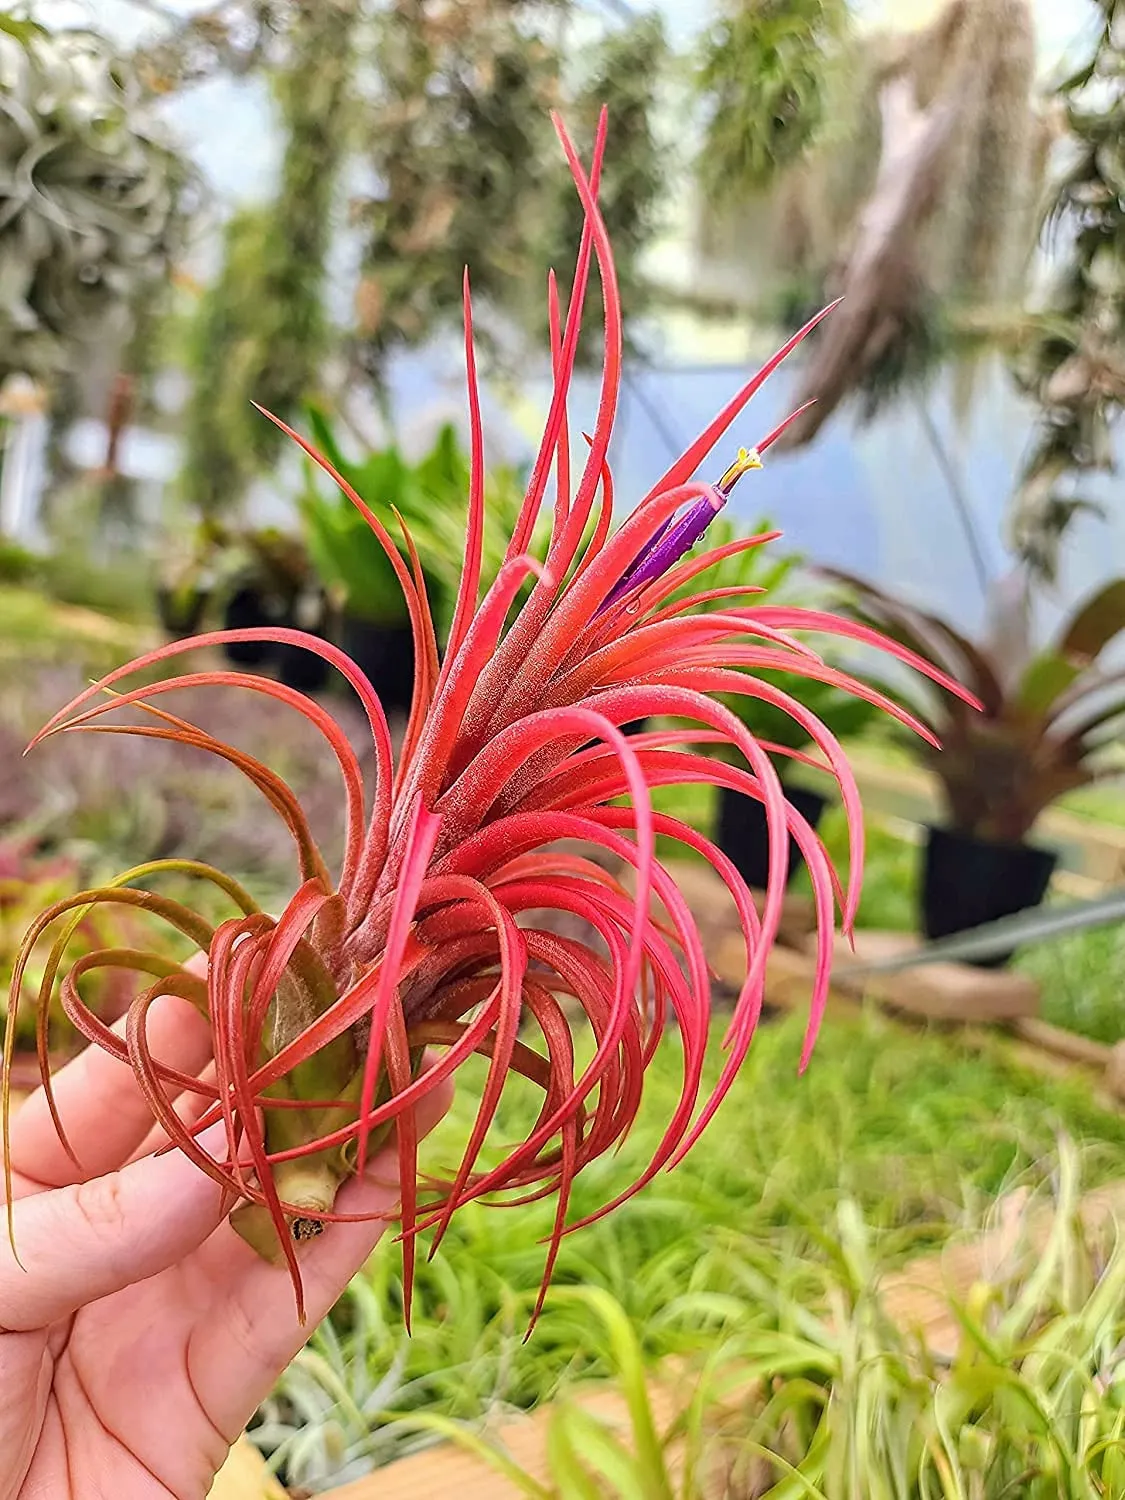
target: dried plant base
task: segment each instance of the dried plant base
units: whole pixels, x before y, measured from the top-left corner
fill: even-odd
[[[298,1162],[290,1162],[275,1183],[281,1202],[298,1210],[305,1209],[318,1213],[331,1212],[342,1179],[321,1161],[305,1166]],[[233,1209],[229,1217],[231,1225],[237,1234],[268,1263],[277,1265],[286,1263],[274,1222],[265,1206],[255,1203],[245,1203]],[[326,1226],[321,1219],[303,1217],[299,1212],[286,1217],[292,1239],[298,1245],[320,1236]]]

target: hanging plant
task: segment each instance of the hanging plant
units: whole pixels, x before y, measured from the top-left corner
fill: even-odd
[[[707,35],[695,83],[708,111],[705,138],[697,169],[702,190],[713,205],[729,204],[770,184],[779,172],[798,161],[814,141],[825,119],[829,68],[849,26],[847,0],[728,0],[724,12]]]
[[[276,77],[276,93],[286,142],[277,192],[269,204],[235,212],[225,228],[222,269],[201,300],[192,334],[190,360],[192,395],[186,417],[186,457],[180,485],[190,505],[204,517],[228,516],[254,475],[272,467],[280,448],[277,431],[255,419],[250,402],[257,400],[282,416],[292,416],[316,385],[331,338],[324,306],[325,267],[333,231],[333,207],[340,168],[347,149],[352,119],[353,38],[361,0],[302,0],[294,9],[287,61]]]
[[[874,153],[866,171],[858,171],[851,147],[841,148],[844,180],[871,182],[836,245],[818,244],[803,265],[816,294],[840,294],[846,300],[827,337],[822,359],[802,383],[798,400],[818,402],[786,437],[788,447],[808,442],[843,402],[858,393],[868,417],[908,387],[922,385],[953,353],[970,361],[982,343],[962,330],[967,316],[1016,300],[1034,247],[1039,189],[1049,131],[1034,99],[1035,45],[1029,0],[952,0],[929,28],[910,37],[887,37],[869,46],[856,75],[855,89],[875,105],[879,129],[871,133],[868,108],[856,113],[867,153]],[[836,145],[831,144],[807,183],[811,188],[832,174]],[[816,215],[815,198],[804,209],[809,218]]]
[[[1088,62],[1060,84],[1055,94],[1067,111],[1069,164],[1056,183],[1049,215],[1057,244],[1065,234],[1069,243],[1050,303],[1048,320],[1032,326],[1035,335],[1016,363],[1017,379],[1042,410],[1014,503],[1011,532],[1018,553],[1033,572],[1050,582],[1056,576],[1061,540],[1075,514],[1095,508],[1083,494],[1083,476],[1116,470],[1113,427],[1125,404],[1125,5],[1119,0],[1097,0],[1104,19]]]
[[[654,122],[670,55],[661,18],[647,14],[610,33],[582,56],[580,82],[569,114],[576,120],[575,141],[587,153],[594,140],[600,111],[604,105],[618,146],[599,183],[599,202],[603,218],[614,244],[619,290],[627,337],[632,323],[651,302],[651,290],[642,273],[640,261],[659,226],[661,206],[668,173],[669,146],[658,139]],[[540,252],[545,264],[560,271],[567,266],[582,229],[581,207],[569,178],[558,181],[555,212],[547,218],[550,231]],[[578,356],[584,361],[601,358],[593,333],[598,320],[592,313]]]
[[[40,26],[7,18],[0,27],[0,382],[15,372],[50,381],[74,363],[78,352],[111,330],[125,331],[130,307],[146,287],[166,276],[182,233],[191,174],[160,131],[135,71],[104,39],[85,31],[50,32]]]
[[[525,274],[533,259],[548,198],[545,173],[547,111],[559,99],[559,54],[528,18],[533,7],[524,0],[488,0],[470,7],[451,7],[438,0],[395,0],[382,19],[377,54],[380,90],[367,118],[368,158],[380,185],[376,194],[353,206],[367,246],[357,301],[358,346],[364,368],[379,379],[391,348],[418,345],[459,314],[461,269],[472,263],[477,301],[492,309],[510,309],[526,295]]]

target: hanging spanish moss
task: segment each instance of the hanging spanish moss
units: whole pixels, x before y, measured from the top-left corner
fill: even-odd
[[[778,173],[801,159],[826,126],[832,67],[850,27],[847,0],[729,0],[705,40],[695,84],[708,113],[704,144],[698,159],[698,178],[709,203],[727,206],[773,183]]]
[[[614,244],[618,287],[628,340],[630,329],[652,301],[652,290],[641,270],[641,259],[659,226],[660,208],[668,174],[668,147],[655,134],[654,117],[671,55],[659,16],[642,16],[611,32],[583,58],[580,85],[566,111],[576,142],[587,158],[592,148],[600,109],[606,108],[613,145],[603,169],[598,191],[601,214]],[[572,266],[582,230],[582,209],[569,180],[559,174],[554,211],[548,218],[549,233],[541,250],[546,263],[557,270],[563,290],[570,291],[564,269]],[[595,353],[593,333],[599,321],[592,311],[578,356],[584,363]]]
[[[817,264],[825,245],[811,233],[805,237],[803,270],[813,295],[842,294],[847,299],[825,332],[815,372],[806,381],[800,396],[818,403],[783,439],[791,447],[809,441],[845,399],[858,394],[868,416],[908,386],[922,384],[952,354],[961,353],[960,330],[967,315],[1017,299],[1033,248],[1046,127],[1033,94],[1036,44],[1029,0],[952,0],[931,27],[912,36],[888,38],[868,48],[867,66],[857,75],[856,94],[872,103],[857,107],[858,139],[872,156],[861,163],[853,146],[842,151],[846,182],[871,184],[830,264]],[[832,141],[804,175],[803,188],[814,191],[832,172],[838,144]],[[815,197],[803,209],[807,222],[818,212]],[[800,221],[796,196],[788,208],[795,226]],[[878,131],[871,131],[871,106],[878,112]]]
[[[278,431],[252,411],[252,399],[281,416],[293,416],[303,398],[313,393],[331,341],[324,305],[325,266],[333,231],[333,209],[341,164],[347,150],[352,118],[353,39],[361,0],[300,0],[293,8],[287,62],[276,78],[276,93],[286,141],[277,196],[267,207],[239,210],[226,225],[221,273],[202,298],[193,334],[190,360],[193,388],[186,421],[187,456],[181,483],[189,503],[206,517],[222,514],[239,501],[249,479],[273,465],[281,445]]]
[[[177,21],[154,38],[146,38],[134,55],[133,63],[147,90],[157,95],[170,94],[204,82],[222,72],[240,78],[266,64],[298,0],[219,0],[215,3],[178,17],[170,6],[163,14],[163,19]]]
[[[451,7],[442,0],[393,0],[381,22],[378,46],[379,94],[364,123],[369,159],[380,185],[377,195],[356,206],[367,246],[356,308],[361,363],[379,381],[390,349],[422,343],[439,326],[460,317],[463,268],[471,263],[475,301],[483,310],[510,309],[513,287],[522,294],[548,200],[544,166],[550,146],[549,111],[560,103],[560,58],[552,39],[534,23],[536,7],[525,0],[476,0]],[[490,329],[486,319],[479,329],[487,341]]]
[[[1069,166],[1056,182],[1049,216],[1056,243],[1069,241],[1047,314],[1032,345],[1017,364],[1018,379],[1041,406],[1041,415],[1014,504],[1011,531],[1015,549],[1033,573],[1050,582],[1056,576],[1062,539],[1075,515],[1093,507],[1081,491],[1085,475],[1115,471],[1112,425],[1125,405],[1125,3],[1121,0],[1098,0],[1104,22],[1089,60],[1056,91],[1065,108],[1070,135]]]

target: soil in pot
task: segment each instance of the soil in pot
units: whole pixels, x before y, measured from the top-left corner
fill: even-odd
[[[740,792],[722,786],[719,792],[717,843],[720,849],[730,858],[747,884],[756,889],[764,889],[768,883],[769,859],[767,822],[763,803]],[[802,787],[784,787],[786,797],[815,829],[827,805],[827,799],[815,792]],[[804,859],[792,838],[789,845],[786,885],[790,883]]]
[[[230,630],[275,627],[285,623],[286,610],[282,602],[248,583],[234,590],[224,607],[223,628]],[[248,642],[226,643],[222,649],[227,659],[234,664],[241,666],[262,666],[275,658],[277,648],[271,642]]]
[[[381,624],[345,613],[341,624],[340,646],[363,672],[379,695],[385,711],[409,712],[414,679],[414,653],[412,632],[409,624]]]
[[[1007,844],[988,841],[960,831],[933,827],[928,830],[922,885],[922,928],[931,941],[963,932],[1037,906],[1044,897],[1057,860],[1057,852],[1028,844]],[[977,967],[992,968],[1004,966],[1012,956],[1011,952],[975,962]]]

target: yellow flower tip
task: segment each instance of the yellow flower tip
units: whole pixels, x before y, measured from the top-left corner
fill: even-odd
[[[717,488],[725,494],[729,494],[739,479],[746,473],[763,467],[761,458],[757,449],[740,448],[736,459],[720,478]]]

